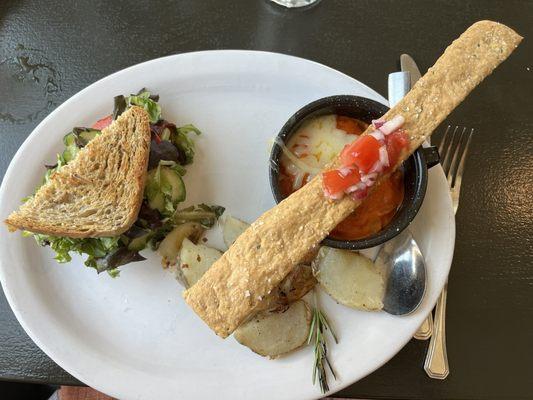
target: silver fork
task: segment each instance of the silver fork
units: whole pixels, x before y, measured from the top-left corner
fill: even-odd
[[[473,128],[469,130],[465,127],[461,128],[456,125],[452,132],[451,126],[448,126],[442,139],[439,145],[439,152],[442,158],[442,166],[446,175],[450,191],[454,213],[455,214],[458,208],[462,178],[465,161],[468,150],[474,130]],[[436,379],[445,379],[449,373],[449,367],[446,348],[445,331],[445,320],[447,289],[447,281],[437,301],[434,320],[434,331],[429,346],[425,361],[424,368],[429,377]]]

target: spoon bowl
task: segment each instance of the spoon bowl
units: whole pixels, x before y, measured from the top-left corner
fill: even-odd
[[[391,240],[385,243],[379,251],[375,261],[376,266],[381,270],[385,280],[385,292],[383,302],[383,310],[389,314],[398,315],[405,315],[411,313],[417,309],[423,298],[426,286],[426,270],[424,258],[417,244],[412,235],[409,231],[405,230],[403,232]]]

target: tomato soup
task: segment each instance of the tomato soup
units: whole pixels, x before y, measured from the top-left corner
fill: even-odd
[[[314,118],[304,123],[292,136],[284,148],[280,161],[279,183],[282,194],[286,197],[306,184],[328,164],[333,161],[345,146],[355,140],[369,126],[365,122],[349,117],[331,114]],[[380,231],[389,224],[403,200],[404,192],[403,173],[398,169],[374,190],[353,213],[344,220],[330,233],[330,237],[342,240],[355,240],[370,236]]]

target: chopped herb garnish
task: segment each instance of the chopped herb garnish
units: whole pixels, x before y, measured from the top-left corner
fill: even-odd
[[[312,320],[308,338],[308,344],[313,344],[314,350],[314,359],[312,381],[315,385],[317,378],[322,393],[326,393],[329,389],[327,374],[327,368],[336,381],[336,375],[332,367],[327,354],[328,346],[326,334],[328,330],[335,342],[338,343],[337,337],[330,325],[324,312],[319,309],[317,298],[315,291],[314,299],[315,304],[312,313]]]

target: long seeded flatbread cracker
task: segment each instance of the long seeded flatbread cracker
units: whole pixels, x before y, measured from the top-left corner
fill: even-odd
[[[321,176],[317,176],[312,181],[264,214],[247,229],[230,248],[205,274],[196,284],[184,293],[185,300],[202,319],[221,337],[226,337],[259,308],[261,302],[312,249],[317,247],[333,228],[361,204],[347,196],[336,202],[324,197]],[[404,127],[411,139],[409,151],[400,162],[404,160],[422,144],[457,105],[517,47],[522,37],[504,25],[489,21],[481,21],[474,24],[447,48],[445,52],[399,103],[385,114],[385,119],[389,120],[396,115],[402,115],[405,119]]]

